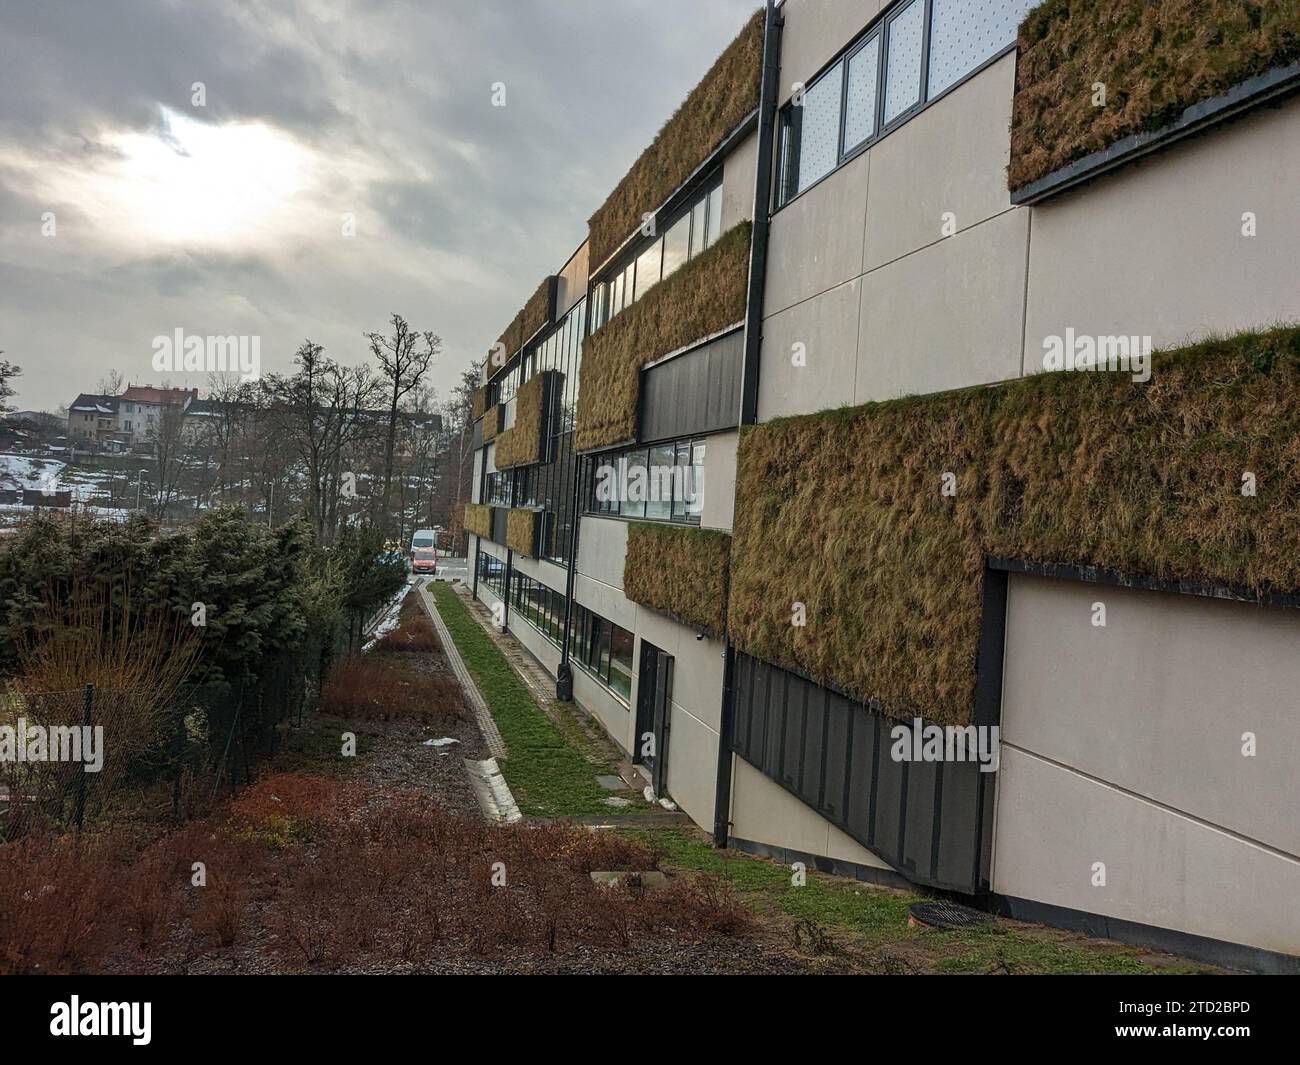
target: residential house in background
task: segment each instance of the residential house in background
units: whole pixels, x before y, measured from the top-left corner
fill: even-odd
[[[123,442],[123,436],[119,426],[119,410],[120,402],[118,397],[94,394],[79,394],[68,408],[67,433],[71,446],[105,449]]]
[[[123,433],[129,434],[133,443],[140,444],[156,439],[161,431],[164,417],[169,412],[183,414],[189,404],[198,399],[198,389],[156,388],[150,385],[129,385],[119,399],[119,427]]]

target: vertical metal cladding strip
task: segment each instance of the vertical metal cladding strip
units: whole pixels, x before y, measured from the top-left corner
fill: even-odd
[[[766,9],[758,123],[758,145],[747,301],[740,409],[737,420],[740,425],[754,424],[757,417],[758,364],[761,351],[761,328],[772,183],[773,140],[775,132],[782,20],[778,13],[775,0],[767,0]],[[726,640],[715,802],[714,845],[725,847],[728,833],[733,757],[731,739],[733,715],[735,649],[728,635]]]

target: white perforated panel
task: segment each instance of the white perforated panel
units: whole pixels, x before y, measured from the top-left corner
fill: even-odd
[[[806,91],[802,112],[802,125],[800,135],[797,191],[801,192],[836,166],[838,162],[839,135],[842,82],[842,64],[838,64]]]
[[[1019,24],[1038,0],[933,0],[928,87],[928,97],[934,97],[972,71],[992,56],[1014,42]]]
[[[848,68],[845,127],[845,146],[846,152],[872,135],[875,129],[880,39],[878,34],[850,59]]]
[[[905,10],[890,23],[887,42],[888,54],[886,73],[884,121],[886,125],[919,101],[925,5],[921,0],[912,0]]]

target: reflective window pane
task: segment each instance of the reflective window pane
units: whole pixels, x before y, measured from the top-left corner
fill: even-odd
[[[706,219],[707,199],[702,198],[693,208],[691,212],[691,241],[690,254],[692,258],[704,250],[706,237]]]
[[[690,227],[691,219],[689,213],[676,222],[664,236],[662,276],[667,278],[686,262],[689,256]]]
[[[884,122],[887,125],[919,101],[925,5],[922,0],[913,0],[888,26]]]
[[[652,447],[650,451],[649,474],[649,496],[646,503],[645,514],[646,518],[652,520],[667,520],[671,519],[675,455],[674,448],[670,445]]]
[[[879,60],[880,38],[878,34],[850,59],[847,72],[847,87],[845,129],[845,151],[853,148],[874,134],[876,126],[877,82]]]
[[[639,256],[636,261],[635,286],[633,301],[640,300],[651,287],[661,279],[663,244],[662,240],[657,240],[654,244]]]
[[[632,668],[634,637],[632,633],[618,626],[611,626],[612,632],[611,667],[609,677],[611,687],[625,700],[630,700],[632,677]]]
[[[706,244],[711,245],[717,240],[721,233],[722,221],[722,185],[718,184],[709,192],[707,209],[708,219],[708,226]]]

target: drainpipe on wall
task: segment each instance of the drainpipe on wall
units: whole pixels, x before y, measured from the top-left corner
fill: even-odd
[[[572,458],[573,466],[570,499],[570,535],[566,584],[565,614],[561,661],[557,669],[556,696],[559,701],[570,703],[573,699],[573,679],[570,655],[573,604],[579,532],[580,512],[579,499],[583,491],[583,459],[574,451]]]
[[[756,424],[758,387],[762,337],[763,303],[770,216],[774,146],[778,99],[782,18],[777,11],[776,0],[767,0],[758,121],[758,143],[749,280],[748,284],[741,400],[738,423],[740,427]],[[732,758],[730,739],[733,717],[733,688],[735,649],[728,635],[724,655],[724,680],[721,706],[713,840],[715,846],[726,847],[730,832]]]

